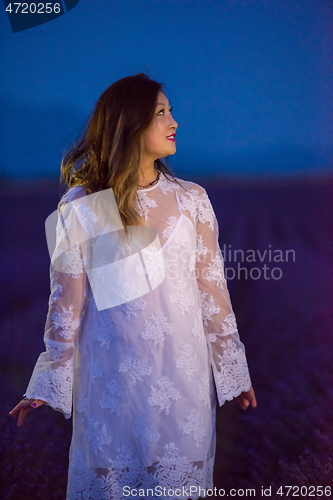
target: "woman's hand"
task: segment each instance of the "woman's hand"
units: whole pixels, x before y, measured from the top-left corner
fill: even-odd
[[[8,415],[15,417],[16,417],[18,413],[18,419],[17,426],[19,427],[22,425],[25,418],[29,411],[42,405],[46,403],[45,401],[37,399],[24,399],[8,413],[10,414]]]
[[[249,391],[245,392],[243,392],[236,398],[241,408],[245,410],[246,409],[250,406],[255,407],[257,407],[257,404],[255,395],[253,387],[251,387]]]

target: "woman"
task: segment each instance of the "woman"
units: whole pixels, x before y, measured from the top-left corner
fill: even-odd
[[[106,247],[114,262],[123,266],[117,275],[108,274],[107,268],[98,263],[98,289],[93,286],[91,259],[102,237],[102,233],[94,233],[86,251],[77,239],[51,268],[51,295],[44,339],[46,350],[38,359],[24,399],[10,413],[18,416],[19,427],[30,410],[46,403],[69,418],[73,407],[73,434],[71,442],[67,500],[90,499],[155,498],[199,498],[199,488],[211,488],[215,449],[215,411],[217,398],[220,405],[235,397],[243,409],[257,404],[249,375],[243,345],[240,341],[223,271],[223,260],[218,244],[218,223],[205,190],[199,185],[173,177],[160,159],[176,153],[176,123],[162,85],[141,74],[117,80],[102,94],[80,141],[63,157],[62,174],[70,188],[59,203],[58,255],[64,250],[63,243],[71,239],[75,213],[88,230],[100,217],[83,203],[90,195],[113,192],[123,230],[109,232]],[[116,306],[101,305],[113,292],[118,293]],[[135,287],[143,278],[148,287],[143,293]],[[134,267],[129,263],[138,258]]]

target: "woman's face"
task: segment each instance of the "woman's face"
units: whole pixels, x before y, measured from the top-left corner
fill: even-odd
[[[148,159],[155,161],[157,159],[162,158],[175,153],[176,151],[176,128],[179,126],[172,116],[170,104],[164,93],[160,91],[158,95],[154,118],[146,134],[144,144],[144,156]]]

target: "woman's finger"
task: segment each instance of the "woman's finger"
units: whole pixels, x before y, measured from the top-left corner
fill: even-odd
[[[24,408],[28,408],[30,405],[30,404],[34,402],[34,399],[28,400],[24,399],[20,401],[19,404],[14,407],[9,413],[9,415],[13,416]]]
[[[33,409],[45,404],[45,401],[37,399],[22,399],[19,404],[14,407],[9,413],[9,415],[14,416],[18,414],[18,418],[17,427],[21,426],[27,414]]]
[[[245,409],[249,407],[250,406],[250,402],[248,398],[244,398],[243,401],[243,408]]]
[[[251,402],[252,407],[257,407],[257,403],[255,395],[254,394]]]
[[[249,405],[249,402],[247,398],[243,396],[244,397],[240,396],[238,400],[239,404],[243,410],[247,409]]]
[[[19,414],[19,417],[17,423],[17,427],[20,427],[23,423],[24,420],[26,416],[32,409],[31,407],[26,407],[28,408],[22,408]]]
[[[240,406],[243,410],[247,409],[249,406],[256,407],[257,405],[256,399],[253,387],[251,387],[249,391],[241,393],[237,398],[236,398]]]
[[[255,393],[253,387],[251,387],[249,392],[247,393],[248,395],[248,399],[251,406],[255,408],[256,406],[257,408],[257,403]]]

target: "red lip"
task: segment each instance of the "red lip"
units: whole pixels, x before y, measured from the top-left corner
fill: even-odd
[[[176,142],[176,137],[175,139],[176,135],[177,134],[173,134],[173,135],[166,137],[167,139],[172,141],[175,142]]]

